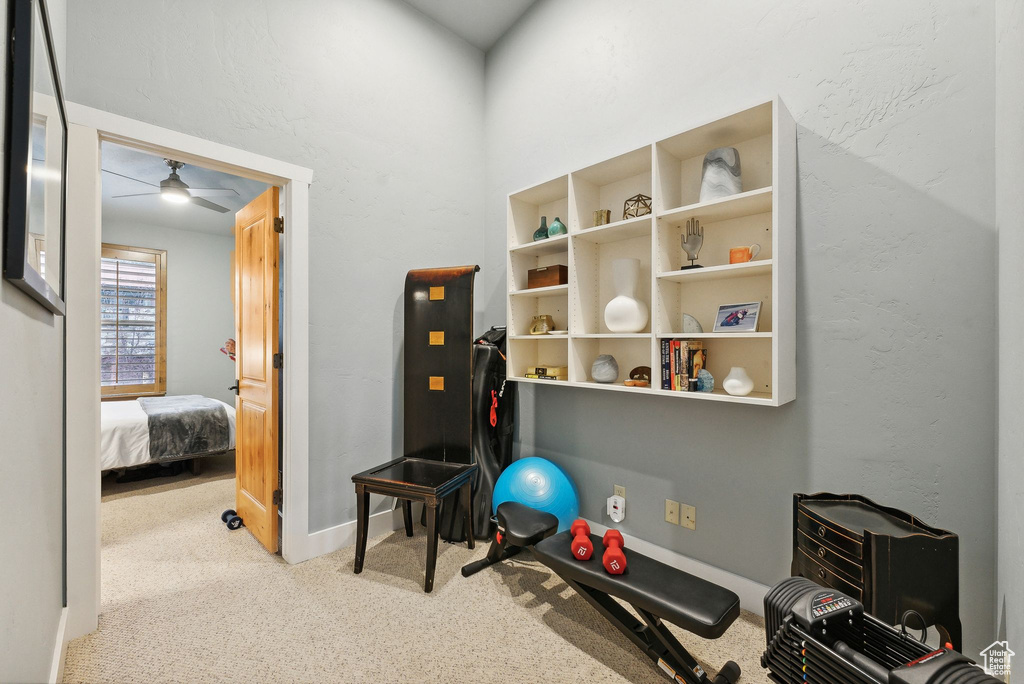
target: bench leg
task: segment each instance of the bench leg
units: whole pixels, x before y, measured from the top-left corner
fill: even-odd
[[[368,518],[369,494],[363,485],[356,485],[357,513],[357,533],[354,572],[357,574],[362,572],[367,540],[368,528]]]
[[[461,503],[464,511],[465,521],[465,527],[467,535],[468,547],[471,550],[475,548],[475,538],[473,526],[472,495],[472,485],[469,480],[460,490]]]
[[[403,514],[406,537],[413,537],[413,527],[411,507],[411,501],[407,499],[401,499],[401,503],[403,510]]]
[[[426,565],[424,585],[424,591],[428,593],[432,591],[434,580],[439,532],[437,526],[437,510],[438,502],[435,500],[425,502],[426,521],[427,531],[427,550]]]

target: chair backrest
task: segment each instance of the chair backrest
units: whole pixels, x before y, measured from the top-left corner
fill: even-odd
[[[457,463],[472,463],[473,286],[477,265],[459,267],[412,270],[407,275],[405,288],[404,437],[403,455]]]

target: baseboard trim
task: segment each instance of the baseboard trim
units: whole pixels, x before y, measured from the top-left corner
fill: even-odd
[[[741,608],[757,615],[763,617],[763,599],[770,587],[733,573],[656,545],[628,534],[623,533],[626,544],[628,562],[628,549],[635,549],[639,552],[663,563],[724,587],[736,593],[740,597]],[[603,535],[608,527],[599,523],[587,520],[594,534]]]
[[[49,684],[58,684],[63,681],[65,660],[67,649],[67,644],[65,637],[68,614],[68,607],[63,607],[61,613],[56,636],[51,664],[50,674],[48,680]]]
[[[356,540],[356,521],[350,521],[308,535],[305,547],[305,559],[311,559],[346,547],[354,544]],[[404,523],[401,509],[381,511],[370,516],[368,524],[368,534],[369,538],[404,528]]]

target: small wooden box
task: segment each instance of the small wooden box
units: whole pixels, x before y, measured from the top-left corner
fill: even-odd
[[[528,278],[527,287],[528,289],[568,284],[568,273],[567,266],[563,265],[552,265],[528,270]]]

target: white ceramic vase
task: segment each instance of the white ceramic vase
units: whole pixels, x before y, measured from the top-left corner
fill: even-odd
[[[639,259],[617,259],[612,261],[612,273],[614,288],[616,295],[606,306],[604,314],[606,326],[611,333],[633,333],[643,331],[648,322],[649,312],[647,305],[635,297],[639,278],[640,264]]]
[[[728,394],[736,396],[747,396],[752,392],[754,385],[753,381],[743,367],[732,367],[729,373],[722,383],[722,387]]]

